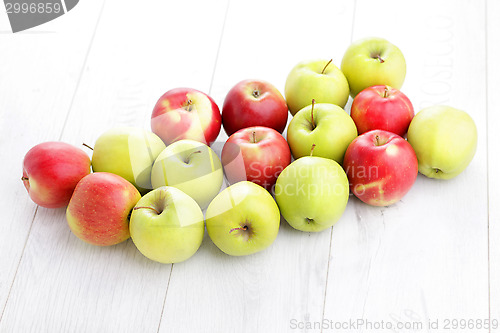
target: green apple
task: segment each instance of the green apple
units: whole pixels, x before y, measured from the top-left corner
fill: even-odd
[[[157,188],[165,185],[175,187],[181,190],[193,198],[203,210],[205,209],[213,198],[219,193],[223,180],[223,171],[220,160],[214,151],[205,144],[197,141],[185,139],[172,143],[164,150],[159,155],[154,163],[151,174],[151,180],[153,188]]]
[[[348,146],[357,136],[357,129],[355,124],[351,117],[340,107],[334,104],[318,103],[314,103],[302,109],[294,116],[289,125],[287,131],[287,140],[294,158],[296,159],[310,154],[312,145],[316,145],[312,155],[333,159],[342,165],[344,155]]]
[[[210,204],[206,212],[206,223],[208,234],[216,246],[222,251],[229,255],[240,256],[252,254],[263,250],[272,244],[277,236],[280,223],[280,213],[275,201],[266,189],[252,182],[241,181],[225,189],[216,196]]]
[[[151,180],[151,169],[154,162],[157,157],[165,148],[165,144],[158,136],[151,132],[140,128],[130,127],[118,127],[109,130],[101,135],[97,140],[93,148],[92,161],[92,168],[94,172],[107,172],[116,174],[124,178],[133,184],[143,194],[152,189]]]
[[[204,232],[204,223],[203,214],[197,203],[190,197],[177,188],[167,186],[163,186],[148,193],[138,201],[132,212],[130,220],[130,234],[133,241],[140,252],[149,259],[162,263],[175,263],[183,261],[193,256],[202,243]]]
[[[351,44],[346,51],[342,59],[341,68],[349,83],[351,96],[355,97],[359,92],[368,87],[378,85],[387,85],[397,89],[401,89],[406,75],[406,64],[404,56],[398,47],[384,39],[371,37],[359,40]]]
[[[422,109],[413,119],[410,124],[407,135],[408,141],[414,149],[417,156],[419,172],[428,177],[442,179],[450,179],[455,177],[466,169],[473,158],[476,150],[477,142],[477,130],[474,121],[466,112],[444,105],[437,105]]]
[[[285,88],[285,96],[288,107],[292,115],[295,115],[298,111],[306,106],[311,104],[311,100],[314,99],[319,103],[332,103],[344,107],[349,97],[349,86],[345,76],[340,69],[333,64],[331,60],[314,60],[310,61],[305,61],[298,64],[293,68],[286,79]]]
[[[308,232],[318,232],[333,226],[340,218],[346,207],[349,196],[349,184],[347,176],[341,166],[335,160],[314,156],[305,156],[293,162],[281,172],[277,180],[275,191],[275,197],[282,215],[293,228]]]

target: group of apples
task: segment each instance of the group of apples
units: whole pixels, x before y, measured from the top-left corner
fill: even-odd
[[[151,131],[132,127],[114,128],[101,135],[93,146],[92,161],[83,150],[62,142],[46,142],[33,147],[24,158],[22,180],[32,200],[40,206],[51,208],[67,206],[66,215],[69,227],[76,236],[89,243],[102,246],[117,244],[131,237],[140,252],[150,259],[164,263],[180,262],[192,256],[202,244],[205,228],[216,246],[229,255],[246,255],[261,251],[273,243],[278,233],[281,215],[293,228],[304,231],[321,231],[334,225],[345,211],[350,192],[367,204],[386,207],[400,200],[412,187],[419,171],[428,177],[447,179],[455,177],[465,169],[474,156],[477,140],[477,130],[471,117],[463,111],[440,105],[426,108],[414,115],[412,103],[400,90],[406,76],[406,64],[402,53],[396,46],[381,38],[367,38],[354,43],[346,50],[340,70],[331,61],[321,60],[302,62],[292,69],[286,80],[285,99],[273,85],[261,80],[245,80],[235,85],[227,94],[221,112],[212,98],[196,89],[180,88],[168,91],[157,101],[151,116]],[[210,146],[218,136],[222,125],[228,136],[219,157]],[[354,98],[349,115],[344,109],[350,94]],[[286,127],[289,110],[293,116],[288,126],[286,140],[282,134]],[[230,186],[220,192],[225,176]]]

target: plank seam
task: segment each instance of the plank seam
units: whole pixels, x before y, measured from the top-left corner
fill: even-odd
[[[487,181],[486,185],[487,207],[487,239],[488,247],[487,251],[488,263],[488,312],[489,322],[490,324],[492,319],[491,314],[491,276],[490,245],[491,247],[490,240],[491,235],[490,232],[490,199],[489,195],[490,191],[489,182],[490,182],[489,177],[489,131],[489,119],[488,115],[489,111],[489,96],[488,92],[489,88],[488,83],[488,18],[488,0],[485,0],[484,4],[485,12],[485,18],[484,22],[485,32],[485,82],[486,90],[485,88],[486,108],[485,116],[486,126],[486,173]],[[491,325],[489,325],[487,330],[491,333]]]
[[[174,264],[171,264],[171,269],[170,271],[166,289],[164,298],[161,312],[158,325],[157,333],[160,331],[161,323],[162,325],[162,320],[166,302],[168,291],[171,279],[173,268]]]
[[[13,279],[12,280],[6,300],[4,306],[0,315],[0,323],[1,323],[10,298],[11,293],[18,274],[19,268],[21,264],[29,238],[32,228],[34,224],[35,218],[37,214],[39,206],[37,204],[27,235],[24,244],[22,252],[17,264]]]
[[[325,318],[326,302],[327,296],[328,282],[330,263],[331,253],[333,234],[333,227],[332,225],[331,230],[329,246],[328,258],[327,265],[326,278],[323,306],[322,317],[322,321],[320,322],[323,322]],[[323,325],[321,325],[321,333],[323,332]]]
[[[14,276],[10,285],[6,300],[0,315],[0,323],[1,323],[6,309],[8,304],[13,287],[16,280],[20,265],[24,257],[25,252],[28,241],[30,237],[31,233],[38,210],[39,206],[37,205],[28,231],[22,251],[15,271]],[[75,92],[70,103],[70,106],[61,130],[61,133],[59,137],[59,141],[61,140],[74,100],[78,89],[80,84],[81,79],[90,51],[102,14],[105,2],[104,0],[100,10],[99,14],[89,45],[86,56],[85,56],[82,68],[75,88]]]
[[[80,71],[77,83],[67,112],[60,135],[58,140],[61,141],[63,135],[66,127],[69,116],[73,107],[76,96],[79,89],[85,68],[87,65],[90,52],[92,48],[93,44],[104,9],[106,0],[104,0],[100,10],[94,30],[84,59],[82,67]]]
[[[215,59],[214,66],[210,83],[208,94],[211,95],[214,79],[217,67],[219,56],[220,51],[221,47],[227,19],[227,13],[228,15],[230,1],[229,0],[227,1],[226,10],[224,16],[223,23],[220,35],[220,37]]]

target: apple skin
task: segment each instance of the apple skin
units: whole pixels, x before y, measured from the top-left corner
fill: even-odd
[[[230,184],[246,180],[253,182],[271,191],[278,176],[283,169],[291,163],[291,153],[287,142],[280,133],[271,128],[256,126],[242,129],[231,135],[226,142],[222,150],[221,157],[222,162],[226,176]]]
[[[229,137],[234,133],[243,128],[258,126],[262,126],[272,128],[282,134],[286,126],[288,117],[288,108],[285,100],[277,88],[268,82],[261,80],[244,80],[235,85],[228,93],[225,98],[222,110],[222,123],[225,131]]]
[[[200,142],[192,140],[181,140],[173,143],[161,152],[154,163],[151,174],[151,181],[154,189],[164,186],[172,186],[182,191],[193,198],[203,210],[205,209],[213,198],[219,193],[223,180],[223,171],[220,160],[214,151],[206,145]]]
[[[355,123],[349,115],[340,107],[336,105],[324,103],[314,103],[314,109],[311,104],[299,111],[292,119],[287,130],[287,139],[293,156],[296,160],[301,157],[310,155],[312,145],[314,144],[313,156],[317,156],[332,159],[341,164],[346,150],[348,146],[358,135]]]
[[[350,144],[346,152],[343,165],[349,179],[351,192],[362,201],[372,206],[388,206],[397,202],[410,190],[416,180],[418,172],[418,163],[414,150],[406,140],[394,133],[381,130],[372,130],[361,135]]]
[[[117,174],[133,184],[143,194],[152,189],[151,178],[151,168],[157,156],[165,149],[165,145],[159,137],[151,132],[140,128],[130,127],[118,127],[109,130],[102,134],[97,140],[93,148],[92,161],[92,167],[94,172],[107,172]]]
[[[389,131],[404,137],[414,116],[414,111],[412,103],[407,96],[400,91],[387,85],[379,85],[366,88],[359,93],[354,99],[351,108],[351,116],[357,127],[359,135],[371,130],[378,129]]]
[[[190,88],[177,88],[168,91],[159,98],[153,110],[151,118],[151,125],[152,131],[160,137],[167,146],[176,141],[183,139],[189,139],[201,142],[210,145],[216,140],[221,128],[221,116],[219,108],[212,98],[203,92]]]
[[[242,181],[228,187],[218,194],[210,204],[206,212],[206,226],[210,238],[219,249],[228,255],[239,256],[249,255],[263,250],[271,245],[277,237],[280,223],[280,212],[272,196],[262,187],[252,182]]]
[[[47,208],[58,208],[66,206],[69,202],[75,188],[77,184],[82,178],[90,173],[90,159],[86,153],[79,149],[69,144],[62,142],[45,142],[37,145],[30,149],[25,156],[23,162],[23,172],[22,181],[32,201],[41,206]]]
[[[286,79],[285,88],[285,96],[288,107],[293,116],[301,109],[311,104],[313,98],[318,103],[329,103],[337,105],[343,108],[347,103],[349,96],[349,87],[347,79],[342,71],[332,63],[327,60],[314,60],[310,61],[305,61],[298,64],[293,68]]]
[[[450,179],[455,177],[464,171],[472,160],[475,154],[477,145],[477,129],[473,119],[464,111],[449,106],[441,105],[437,105],[423,109],[415,115],[408,130],[408,141],[414,149],[418,158],[419,172],[428,177],[440,179]]]
[[[162,263],[178,263],[186,260],[196,253],[202,242],[205,228],[203,214],[197,203],[189,196],[177,188],[166,186],[162,186],[148,193],[138,201],[132,212],[130,220],[130,232],[132,240],[140,252],[149,259]]]
[[[401,89],[406,75],[406,63],[403,55],[399,48],[385,39],[373,37],[369,37],[357,41],[351,44],[346,51],[342,59],[341,68],[349,83],[351,97],[354,97],[365,88],[377,85],[388,85],[397,89]]]
[[[287,222],[295,229],[307,232],[318,232],[333,226],[340,218],[346,207],[349,196],[349,186],[347,177],[341,166],[335,160],[314,156],[304,156],[291,163],[279,176],[275,188],[275,197],[282,215]]]
[[[88,175],[81,179],[77,185],[67,208],[66,216],[70,229],[77,237],[86,242],[94,245],[105,246],[115,245],[129,238],[129,214],[141,197],[140,193],[130,182],[119,176],[111,173],[103,172],[96,172]]]

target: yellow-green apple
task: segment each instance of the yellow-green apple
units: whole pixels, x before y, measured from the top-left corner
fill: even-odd
[[[407,141],[398,135],[391,132],[380,130],[372,130],[357,137],[349,146],[346,152],[343,165],[348,177],[351,191],[357,197],[365,203],[376,206],[388,206],[398,201],[410,190],[416,179],[418,172],[418,165],[417,158],[413,149]]]
[[[388,85],[397,89],[401,89],[406,75],[406,63],[403,54],[398,47],[383,38],[369,37],[355,42],[350,45],[344,54],[341,65],[341,70],[345,75],[349,84],[351,96],[356,96],[359,92],[368,87],[376,85]]]
[[[312,155],[332,159],[341,164],[343,159],[344,154],[348,146],[357,136],[357,131],[356,126],[351,117],[340,107],[334,104],[320,103],[315,103],[314,99],[312,104],[300,110],[292,119],[287,130],[287,140],[294,158],[297,159],[310,154],[312,144],[316,145]]]
[[[132,212],[130,220],[130,232],[132,240],[140,252],[149,259],[162,263],[176,263],[184,261],[196,253],[202,242],[205,228],[203,214],[197,203],[189,196],[177,188],[164,186],[149,192],[138,201]]]
[[[295,229],[308,232],[316,232],[324,230],[334,225],[340,218],[346,207],[349,195],[349,186],[347,177],[341,166],[335,160],[314,156],[305,156],[291,163],[279,176],[275,188],[275,197],[282,215],[287,222]]]
[[[357,127],[359,135],[371,130],[378,129],[385,130],[397,134],[402,137],[406,134],[411,121],[414,116],[414,110],[411,102],[408,97],[399,90],[386,85],[379,85],[366,88],[356,95],[351,106],[351,116]]]
[[[92,160],[92,167],[94,172],[108,172],[116,174],[124,178],[133,184],[142,194],[152,189],[151,180],[151,171],[153,163],[159,154],[165,149],[165,145],[159,137],[150,131],[139,128],[131,127],[119,127],[108,130],[97,139],[93,149]]]
[[[220,160],[214,151],[206,145],[197,141],[184,139],[173,143],[160,153],[153,165],[151,176],[151,181],[154,189],[164,186],[172,186],[181,190],[193,198],[203,210],[206,208],[210,202],[217,194],[220,190],[223,180],[223,171]]]
[[[311,100],[314,99],[319,103],[329,103],[344,107],[349,97],[349,87],[348,82],[341,70],[332,63],[332,60],[314,60],[310,61],[305,61],[298,64],[293,68],[286,79],[285,88],[285,96],[288,107],[293,116],[301,109],[311,104]]]
[[[212,98],[203,92],[190,88],[177,88],[168,91],[161,96],[154,107],[151,118],[151,125],[152,131],[160,137],[166,145],[182,139],[188,139],[195,140],[210,145],[217,137],[220,131],[221,125],[221,116],[219,108]]]
[[[225,143],[221,154],[221,158],[225,173],[229,183],[233,184],[240,181],[247,180],[255,183],[269,190],[273,187],[279,174],[284,168],[290,164],[291,158],[290,150],[287,142],[280,133],[271,128],[257,126],[242,129],[231,135]]]
[[[465,170],[473,158],[475,154],[477,143],[477,129],[473,119],[464,111],[456,109],[452,107],[443,105],[437,105],[423,109],[415,115],[408,130],[408,141],[415,150],[418,160],[418,166],[420,173],[430,178],[447,179],[453,178]]]
[[[30,149],[25,156],[23,162],[23,168],[22,181],[31,199],[37,204],[43,207],[50,208],[57,208],[66,206],[69,202],[72,194],[77,184],[82,178],[90,173],[90,158],[82,150],[63,142],[45,142],[37,145]]]
[[[249,255],[263,250],[272,244],[277,236],[280,223],[280,213],[275,201],[266,189],[252,182],[243,181],[228,187],[218,194],[210,204],[206,212],[206,224],[208,233],[211,239],[219,249],[229,255],[238,256]]]
[[[262,80],[245,80],[236,84],[228,93],[225,98],[222,110],[222,124],[228,136],[243,128],[258,126],[263,126],[272,128],[282,134],[286,126],[288,117],[288,108],[285,100],[277,88],[270,83]]]
[[[94,245],[105,246],[115,245],[129,238],[129,217],[133,208],[139,200],[141,196],[137,189],[129,182],[120,176],[110,173],[104,172],[96,172],[88,175],[81,179],[77,185],[67,208],[66,215],[67,221],[71,230],[77,237],[86,242]]]

